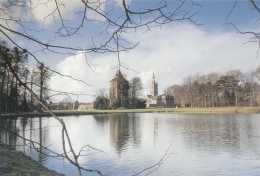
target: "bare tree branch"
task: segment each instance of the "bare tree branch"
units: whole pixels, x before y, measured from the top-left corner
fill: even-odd
[[[149,172],[145,175],[148,175],[152,173],[153,172],[159,168],[157,167],[159,167],[164,163],[167,158],[169,158],[172,153],[168,153],[169,150],[171,146],[172,142],[171,142],[169,147],[167,149],[165,153],[161,159],[155,164],[147,168],[146,168],[143,170],[131,176],[136,176],[148,171]]]

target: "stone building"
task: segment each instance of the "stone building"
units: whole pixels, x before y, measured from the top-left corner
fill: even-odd
[[[158,84],[155,80],[155,77],[153,72],[153,76],[152,80],[150,84],[150,95],[147,95],[146,103],[146,107],[166,108],[174,107],[174,97],[171,95],[164,94],[160,95],[158,95]]]
[[[93,109],[94,105],[94,103],[92,102],[90,103],[79,103],[78,110],[82,110]]]
[[[117,102],[119,105],[119,107],[121,107],[125,105],[123,104],[128,102],[129,83],[123,76],[120,70],[117,70],[117,71],[114,77],[110,82],[109,94],[110,104],[111,105],[112,105]]]

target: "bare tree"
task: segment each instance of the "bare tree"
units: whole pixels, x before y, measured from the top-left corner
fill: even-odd
[[[193,19],[197,12],[191,13],[185,10],[184,4],[191,2],[185,1],[176,2],[171,8],[167,8],[167,1],[157,2],[153,2],[151,7],[146,7],[146,4],[142,7],[135,8],[124,0],[119,2],[111,0],[103,1],[104,0],[90,1],[83,0],[70,2],[78,4],[77,9],[79,9],[71,20],[66,17],[71,4],[68,4],[69,1],[64,2],[56,0],[43,2],[39,1],[15,0],[16,1],[3,0],[0,5],[0,34],[10,43],[23,51],[23,45],[18,41],[23,40],[29,45],[33,45],[34,49],[28,48],[27,53],[38,62],[40,70],[49,70],[60,75],[69,77],[73,79],[87,84],[86,82],[73,78],[69,75],[63,75],[44,66],[40,61],[36,51],[40,51],[44,54],[54,53],[59,54],[73,54],[78,51],[88,53],[101,53],[112,52],[117,54],[119,66],[123,66],[120,60],[120,52],[129,50],[134,48],[138,44],[126,41],[124,36],[129,32],[140,30],[144,32],[154,27],[159,27],[170,22],[188,21],[197,24]],[[74,165],[78,167],[80,174],[80,169],[96,173],[102,175],[100,171],[88,169],[81,167],[78,161],[80,155],[76,154],[70,141],[70,138],[65,124],[62,119],[57,116],[42,102],[43,98],[42,91],[44,86],[40,80],[40,93],[39,98],[35,93],[21,78],[13,64],[6,58],[4,58],[8,68],[18,83],[29,91],[39,104],[55,118],[62,126],[62,142],[65,157]],[[75,46],[75,44],[67,41],[73,37],[77,37],[85,33],[91,33],[91,31],[95,31],[84,39],[87,41],[85,46]],[[42,14],[36,11],[41,10],[47,11],[39,20],[36,14]],[[45,32],[46,38],[37,38],[40,32]],[[50,20],[55,24],[51,30],[47,27]],[[43,21],[42,27],[39,27],[37,21]],[[68,156],[68,150],[72,154],[72,158]],[[76,21],[72,20],[75,18],[80,19]],[[93,30],[94,29],[99,29],[99,31]],[[95,28],[96,25],[100,28]]]
[[[260,65],[259,68],[258,66],[254,72],[255,72],[255,76],[259,82],[260,80]]]
[[[199,12],[189,13],[185,8],[185,4],[193,4],[188,1],[175,1],[169,8],[167,0],[159,2],[155,1],[145,5],[140,4],[136,7],[125,0],[120,1],[106,0],[94,0],[88,1],[84,0],[66,1],[57,1],[59,0],[41,2],[37,1],[15,0],[17,1],[3,1],[1,4],[0,32],[8,40],[18,47],[22,48],[12,35],[20,39],[25,39],[30,42],[35,44],[43,53],[56,53],[71,54],[76,51],[95,52],[101,53],[110,52],[115,52],[119,55],[119,51],[126,51],[135,47],[137,43],[131,43],[125,40],[124,35],[130,32],[134,32],[138,30],[144,32],[171,22],[187,21],[197,24],[193,17]],[[60,44],[65,40],[84,34],[89,32],[89,38],[86,39],[88,43],[87,46],[76,46],[66,41],[66,45]],[[35,37],[38,32],[45,32],[50,36],[45,41]],[[50,22],[56,24],[52,26],[52,32],[48,32],[47,27]],[[42,22],[41,28],[33,22]],[[79,9],[73,15],[74,9]],[[44,13],[38,14],[40,9]],[[20,15],[25,12],[26,16]],[[68,18],[69,13],[72,17]],[[77,17],[77,21],[73,20]],[[119,65],[121,64],[119,59]],[[93,28],[95,28],[93,33]]]
[[[232,25],[237,31],[239,33],[243,35],[247,35],[251,36],[251,37],[248,42],[258,43],[259,47],[258,45],[257,56],[258,56],[260,48],[260,31],[256,31],[259,29],[257,27],[256,30],[242,30],[235,24],[231,21],[229,21],[229,18],[235,9],[236,9],[237,5],[240,2],[237,0],[233,2],[235,3],[234,4],[230,10],[226,18],[225,23],[225,24]],[[260,2],[256,0],[248,0],[248,3],[250,3],[252,8],[251,10],[257,15],[258,15],[258,18],[255,19],[255,24],[258,25],[260,18]]]
[[[13,112],[18,111],[18,103],[20,94],[19,93],[21,90],[16,78],[15,79],[14,75],[7,66],[6,61],[4,60],[8,59],[10,63],[10,64],[21,78],[22,79],[24,79],[24,72],[26,69],[25,65],[27,62],[27,57],[26,50],[19,50],[16,46],[12,49],[8,48],[4,42],[0,42],[0,56],[2,60],[1,65],[2,74],[1,75],[1,102],[2,106],[1,106],[5,111],[9,111]]]
[[[143,88],[142,82],[140,78],[139,77],[135,77],[131,79],[129,83],[129,95],[130,99],[134,99],[141,95],[141,92]]]
[[[43,96],[48,97],[47,94],[48,82],[51,76],[51,74],[49,70],[45,68],[47,67],[42,63],[37,65],[35,70],[33,72],[34,79],[34,83],[39,89],[39,98],[42,103],[44,101]],[[42,111],[41,108],[40,104],[39,103],[38,110],[38,111]]]
[[[29,111],[29,107],[27,99],[27,90],[23,87],[21,88],[23,89],[22,98],[21,111],[23,112],[27,112]],[[29,69],[25,67],[25,68],[22,69],[21,73],[21,77],[22,77],[25,84],[28,84],[28,81],[30,73]]]
[[[240,80],[241,80],[241,78],[243,75],[241,71],[242,70],[237,69],[235,70],[230,70],[225,73],[226,76],[233,76],[235,79]]]
[[[186,4],[194,5],[188,1],[183,1],[171,3],[169,8],[167,1],[155,2],[150,2],[149,5],[145,4],[139,4],[138,8],[124,0],[120,1],[106,0],[108,1],[99,0],[95,1],[93,0],[87,1],[83,0],[73,1],[57,1],[59,0],[41,2],[39,1],[28,1],[24,0],[8,1],[1,1],[0,8],[0,33],[4,38],[15,46],[23,50],[23,46],[17,41],[23,40],[29,45],[33,45],[35,49],[28,48],[28,54],[40,64],[38,56],[39,50],[44,54],[54,53],[59,54],[73,54],[78,51],[88,53],[101,53],[112,52],[117,54],[119,66],[126,67],[121,63],[119,53],[123,51],[127,51],[134,48],[138,43],[126,41],[125,37],[128,33],[137,31],[144,32],[148,31],[155,27],[160,27],[165,24],[172,22],[186,21],[197,24],[193,17],[199,12],[189,13],[186,9]],[[82,35],[88,33],[86,40],[86,45],[76,45],[67,41]],[[81,80],[73,78],[69,75],[64,75],[49,68],[45,67],[48,70],[60,75],[69,77],[75,80],[88,84]],[[41,32],[46,34],[47,38],[39,38],[35,37]],[[51,31],[49,28],[49,23],[53,24]],[[68,12],[72,17],[68,19]],[[43,25],[36,25],[41,21]],[[77,12],[73,14],[75,8]],[[44,12],[39,14],[39,11]],[[77,21],[73,20],[77,18]]]
[[[109,107],[110,102],[109,101],[107,93],[105,89],[100,89],[97,91],[97,95],[94,102],[94,109],[108,109]]]
[[[252,72],[244,73],[241,80],[241,81],[244,88],[244,92],[247,97],[249,97],[250,101],[250,106],[253,107],[253,101],[255,100],[253,100],[255,96],[252,95],[257,93],[253,91],[255,89],[256,85],[255,72],[251,71]]]
[[[4,83],[5,77],[6,67],[4,63],[4,60],[2,54],[0,54],[0,114],[3,110],[3,108],[4,100],[3,102],[4,92],[3,94],[4,87]]]

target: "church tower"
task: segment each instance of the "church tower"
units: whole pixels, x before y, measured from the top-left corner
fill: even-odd
[[[155,78],[154,73],[153,71],[153,79],[150,85],[150,95],[155,96],[159,95],[158,94],[158,83],[155,82]]]
[[[128,99],[129,86],[129,82],[124,78],[120,70],[118,69],[115,76],[114,77],[110,82],[109,95],[110,102],[112,105],[115,101],[119,101],[121,103],[121,107],[123,101],[127,101]]]

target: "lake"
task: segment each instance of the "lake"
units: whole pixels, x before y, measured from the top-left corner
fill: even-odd
[[[222,175],[234,175],[238,176],[253,175],[259,175],[260,171],[260,115],[254,115],[187,114],[148,113],[138,113],[134,114],[88,115],[62,117],[66,124],[71,140],[72,145],[76,153],[81,155],[78,160],[82,167],[89,169],[96,169],[100,170],[102,174],[114,176],[119,175],[174,175],[178,176],[193,175],[205,176]],[[0,134],[1,140],[32,157],[34,159],[50,169],[71,176],[80,174],[78,168],[74,166],[66,159],[57,154],[63,154],[61,131],[61,125],[54,119],[50,117],[45,117],[41,118],[19,118],[15,120],[0,119],[0,125],[10,131],[8,132],[0,127]],[[49,149],[44,148],[25,140],[24,138],[33,140]],[[80,170],[83,175],[96,175],[98,174]],[[13,133],[17,133],[20,137],[14,135]],[[72,157],[71,152],[67,154]]]

